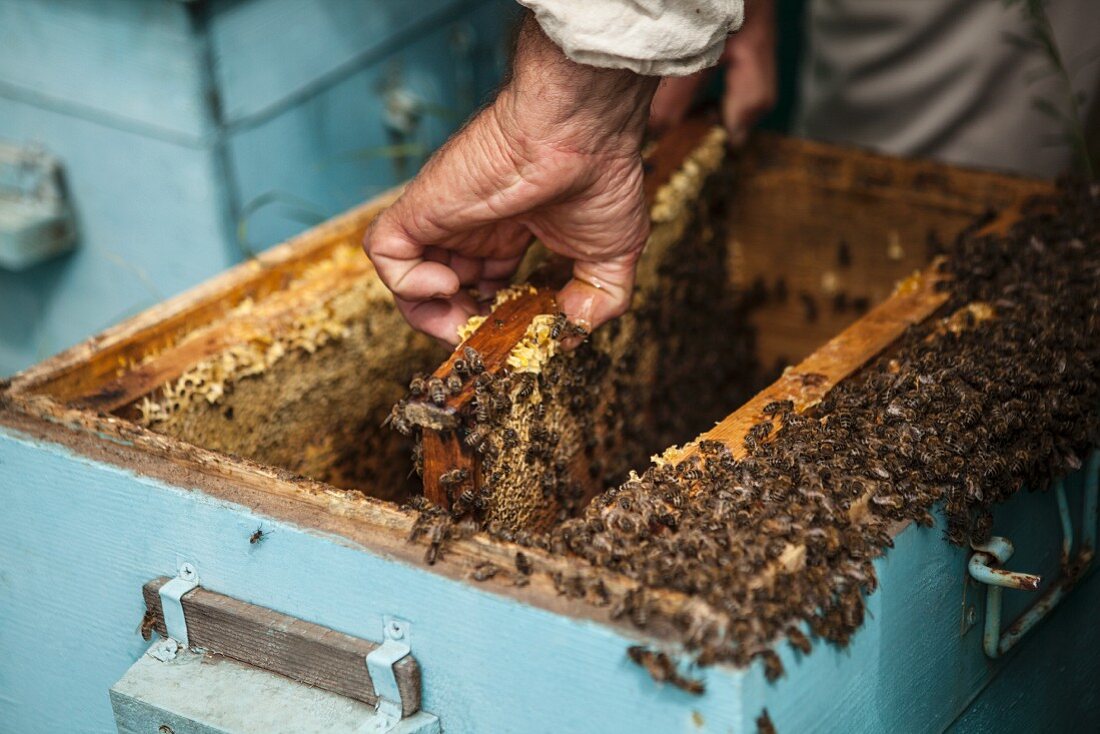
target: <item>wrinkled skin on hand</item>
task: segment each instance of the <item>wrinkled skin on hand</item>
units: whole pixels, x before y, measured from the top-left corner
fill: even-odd
[[[508,282],[534,237],[574,262],[572,278],[559,294],[559,305],[572,321],[591,329],[624,312],[629,306],[636,263],[648,234],[649,221],[642,189],[643,173],[639,151],[655,80],[619,70],[595,69],[570,62],[529,17],[520,34],[513,77],[493,102],[439,150],[391,207],[378,217],[365,238],[364,248],[410,325],[445,342],[456,344],[458,328],[471,316],[486,311],[485,301]]]

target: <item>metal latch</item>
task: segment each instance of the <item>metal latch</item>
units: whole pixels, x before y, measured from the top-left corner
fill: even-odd
[[[198,572],[194,565],[188,562],[184,562],[179,567],[177,576],[166,583],[160,588],[159,593],[165,626],[168,638],[177,642],[185,648],[189,646],[189,641],[186,620],[182,605],[182,596],[199,586]]]
[[[1009,539],[994,536],[987,543],[973,546],[974,552],[968,563],[969,574],[974,580],[987,585],[983,649],[988,657],[997,658],[1009,650],[1056,606],[1089,569],[1095,556],[1098,518],[1098,496],[1100,492],[1100,450],[1094,450],[1086,460],[1081,540],[1074,556],[1074,534],[1064,480],[1060,479],[1053,484],[1062,531],[1061,573],[1036,602],[1005,630],[1001,627],[1003,588],[1038,591],[1041,580],[1039,576],[1005,570],[1002,565],[1012,556],[1014,548]]]
[[[404,706],[394,667],[400,661],[411,654],[411,625],[407,621],[387,615],[383,619],[383,642],[366,656],[365,660],[377,698],[377,715],[363,727],[362,734],[437,734],[440,730],[438,718],[421,710],[402,720]]]
[[[60,163],[57,158],[36,145],[22,146],[0,143],[0,267],[20,271],[70,250],[76,242],[75,218],[67,198]]]

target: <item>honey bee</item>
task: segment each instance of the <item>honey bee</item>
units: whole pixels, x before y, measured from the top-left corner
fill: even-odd
[[[474,448],[480,447],[489,435],[490,429],[486,424],[479,424],[468,432],[463,442],[468,446]]]
[[[447,391],[443,381],[437,377],[431,377],[427,383],[427,392],[430,399],[436,405],[441,406],[445,404],[447,395]]]
[[[440,486],[446,489],[451,489],[461,484],[469,479],[469,471],[466,469],[456,469],[447,471],[440,475],[438,480]]]
[[[761,410],[762,414],[766,416],[789,413],[794,409],[794,403],[790,400],[778,400],[767,403]]]
[[[157,619],[155,614],[151,610],[147,609],[144,613],[142,620],[139,626],[138,631],[144,640],[149,641],[155,628]]]
[[[636,645],[628,647],[627,652],[629,659],[646,670],[655,681],[669,683],[689,693],[700,695],[705,692],[705,686],[701,680],[686,677],[680,674],[674,661],[664,652],[649,649],[643,646]]]
[[[469,369],[471,373],[476,374],[482,373],[485,369],[483,360],[479,352],[470,346],[466,346],[463,350],[463,355],[467,363]]]
[[[776,729],[772,721],[766,708],[765,707],[755,721],[757,729],[757,734],[777,734]]]
[[[516,570],[521,574],[525,576],[529,576],[533,570],[530,560],[522,551],[517,551],[514,561]]]
[[[418,374],[412,378],[409,384],[409,392],[414,397],[420,397],[425,394],[426,388],[426,381],[423,375]]]
[[[453,373],[447,376],[445,383],[446,388],[449,394],[453,395],[457,395],[461,392],[463,385],[462,379],[456,374]]]
[[[772,649],[765,649],[760,655],[764,664],[764,670],[766,678],[769,682],[774,682],[780,678],[784,673],[784,667],[778,655]]]
[[[482,562],[477,565],[471,574],[471,578],[475,581],[482,582],[492,578],[498,574],[501,569],[491,562]]]
[[[557,341],[561,336],[568,322],[566,315],[560,312],[555,315],[550,331],[550,338]]]

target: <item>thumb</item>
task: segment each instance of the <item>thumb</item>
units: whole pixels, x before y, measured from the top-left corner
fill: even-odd
[[[570,321],[590,331],[608,321],[621,315],[629,308],[634,284],[637,260],[641,251],[632,251],[605,260],[597,261],[574,261],[573,278],[560,290],[557,298],[559,306]]]

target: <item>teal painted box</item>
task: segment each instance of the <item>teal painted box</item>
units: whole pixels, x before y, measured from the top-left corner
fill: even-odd
[[[68,204],[75,213],[78,237],[75,251],[18,273],[0,268],[0,374],[9,374],[207,278],[265,248],[370,197],[408,177],[440,142],[485,100],[499,79],[516,4],[505,0],[428,0],[413,3],[342,0],[210,0],[204,3],[169,0],[5,0],[0,3],[0,141],[20,146],[37,144],[61,160]]]
[[[845,649],[817,643],[808,656],[780,647],[787,675],[769,683],[759,662],[743,670],[723,665],[691,671],[706,683],[702,696],[656,682],[625,653],[631,644],[667,645],[660,628],[639,630],[606,610],[558,595],[552,576],[571,569],[569,560],[529,550],[533,572],[524,586],[507,574],[476,583],[479,563],[512,566],[516,547],[479,535],[454,542],[435,565],[426,563],[423,545],[407,542],[413,519],[388,500],[409,465],[396,459],[372,411],[401,393],[401,372],[441,358],[431,342],[404,329],[358,248],[363,229],[393,194],[386,194],[16,377],[0,393],[0,684],[0,731],[115,730],[108,688],[150,664],[142,636],[143,586],[189,565],[209,592],[375,644],[382,643],[391,615],[410,625],[409,645],[421,671],[420,706],[448,732],[754,732],[764,707],[779,731],[1056,731],[1094,728],[1100,714],[1095,688],[1098,632],[1092,620],[1100,586],[1091,574],[1014,649],[993,659],[982,651],[987,594],[967,573],[971,554],[942,541],[942,527],[898,526],[891,551],[875,562],[880,587],[866,599],[866,620]],[[844,234],[859,261],[906,272],[909,262],[874,255],[895,240],[911,251],[934,220],[945,237],[988,205],[1002,206],[1044,185],[830,148],[765,140],[740,170],[746,189],[785,191],[792,217],[778,226],[760,206],[738,209],[733,232],[742,245],[772,241],[771,272],[798,277],[798,266],[784,229],[819,222],[821,207],[858,206],[866,218],[838,217],[829,237]],[[181,438],[141,427],[142,396],[210,357],[266,360],[275,333],[302,347],[276,361],[247,362],[276,377],[237,381],[231,402],[214,402],[221,431]],[[1020,493],[996,512],[994,531],[1017,545],[1009,567],[1044,574],[1044,590],[1058,579],[1062,532],[1055,495]],[[1096,456],[1065,485],[1070,523],[1076,538],[1089,538],[1085,497],[1096,497]],[[362,453],[349,462],[338,428],[359,410]],[[1033,603],[1036,592],[1005,591],[1006,622]],[[341,331],[339,314],[361,303],[367,320]],[[805,350],[818,347],[814,325],[805,324]],[[885,167],[893,171],[895,186],[882,187]],[[201,390],[179,399],[210,399]]]

